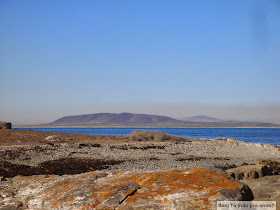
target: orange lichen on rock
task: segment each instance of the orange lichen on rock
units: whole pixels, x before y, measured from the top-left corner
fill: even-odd
[[[86,193],[91,193],[92,188],[93,188],[94,180],[106,176],[106,174],[102,172],[96,173],[97,172],[94,172],[90,173],[80,174],[78,178],[68,178],[67,176],[62,180],[54,183],[48,188],[40,195],[40,199],[45,203],[46,202],[49,207],[53,208],[57,208],[64,205],[65,204],[70,203],[74,203],[77,199],[78,197],[78,201],[85,193],[80,189],[86,189],[88,184],[89,186],[90,191],[88,190],[87,189]]]
[[[175,203],[184,207],[193,206],[208,206],[221,189],[228,190],[234,190],[243,186],[240,182],[229,180],[225,174],[218,174],[210,170],[201,168],[190,168],[192,169],[176,170],[175,169],[152,171],[120,172],[113,175],[106,175],[100,172],[90,172],[85,174],[69,176],[58,182],[56,182],[45,190],[36,198],[36,202],[32,202],[37,208],[40,202],[43,208],[66,208],[71,207],[79,209],[126,209],[143,208],[147,209],[155,206],[164,209],[174,207]]]
[[[162,197],[163,201],[169,200],[163,195],[169,195],[177,193],[185,193],[189,196],[193,198],[193,200],[197,199],[205,201],[204,204],[207,204],[209,197],[213,196],[219,193],[219,189],[233,190],[237,188],[243,186],[238,182],[229,180],[225,174],[217,174],[210,170],[201,168],[193,168],[188,170],[178,170],[156,171],[144,174],[141,178],[146,177],[144,182],[141,184],[141,188],[144,187],[148,189],[148,190],[144,195],[137,192],[134,195],[127,198],[124,205],[122,207],[130,203],[135,203],[139,199],[153,199],[157,197]],[[134,180],[134,181],[138,183],[137,177],[133,177],[126,177]]]

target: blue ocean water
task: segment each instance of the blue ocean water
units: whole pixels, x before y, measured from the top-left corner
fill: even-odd
[[[164,127],[160,128],[126,127],[42,127],[38,128],[19,128],[22,129],[30,129],[44,131],[52,131],[70,133],[94,134],[101,135],[128,135],[132,131],[136,129],[154,130],[158,130],[175,135],[182,136],[182,137],[199,138],[209,139],[214,138],[218,136],[235,138],[235,139],[249,142],[262,143],[268,143],[280,145],[280,128],[170,128]]]

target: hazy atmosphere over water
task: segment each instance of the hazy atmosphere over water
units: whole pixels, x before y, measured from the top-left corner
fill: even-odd
[[[211,0],[194,0],[180,1],[150,0],[132,1],[128,0],[112,1],[95,0],[69,1],[64,0],[58,1],[20,1],[0,0],[0,120],[25,123],[36,123],[49,122],[66,115],[71,115],[104,112],[126,112],[156,114],[179,118],[196,115],[206,115],[223,119],[250,120],[280,123],[280,2],[276,0]]]

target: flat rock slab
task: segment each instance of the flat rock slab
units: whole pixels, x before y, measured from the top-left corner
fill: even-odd
[[[218,174],[210,170],[201,168],[192,168],[179,170],[174,169],[150,171],[141,171],[127,172],[119,171],[113,174],[108,172],[92,172],[75,175],[51,176],[38,175],[27,177],[18,176],[1,182],[0,199],[0,207],[11,207],[15,205],[20,205],[24,208],[35,209],[191,209],[195,208],[216,209],[216,200],[252,200],[253,196],[251,191],[247,185],[243,185],[238,181],[228,179],[225,174]]]

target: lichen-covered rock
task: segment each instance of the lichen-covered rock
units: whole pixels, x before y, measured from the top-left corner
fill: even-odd
[[[252,200],[253,198],[251,190],[244,189],[244,186],[238,182],[235,182],[226,178],[225,174],[217,174],[210,170],[199,168],[194,168],[187,170],[179,170],[157,171],[151,173],[147,173],[143,178],[146,178],[140,186],[145,188],[144,192],[138,191],[132,196],[128,197],[122,205],[118,206],[118,209],[192,209],[196,208],[201,209],[205,208],[216,209],[216,200],[243,200],[247,199]]]
[[[141,130],[133,130],[128,136],[129,140],[134,141],[164,141],[168,140],[177,141],[192,141],[186,138],[173,135],[159,131]]]
[[[2,203],[11,204],[15,201],[20,200],[25,208],[34,209],[150,209],[191,209],[195,208],[216,209],[216,200],[253,200],[253,195],[249,188],[237,181],[231,180],[224,174],[218,174],[210,170],[201,168],[193,168],[189,169],[176,169],[149,171],[143,171],[125,172],[119,171],[113,174],[102,172],[91,172],[82,174],[74,175],[55,176],[51,175],[47,177],[40,175],[28,177],[15,177],[9,180],[9,186],[12,190],[14,184],[17,190],[14,193],[13,198],[2,198]]]

